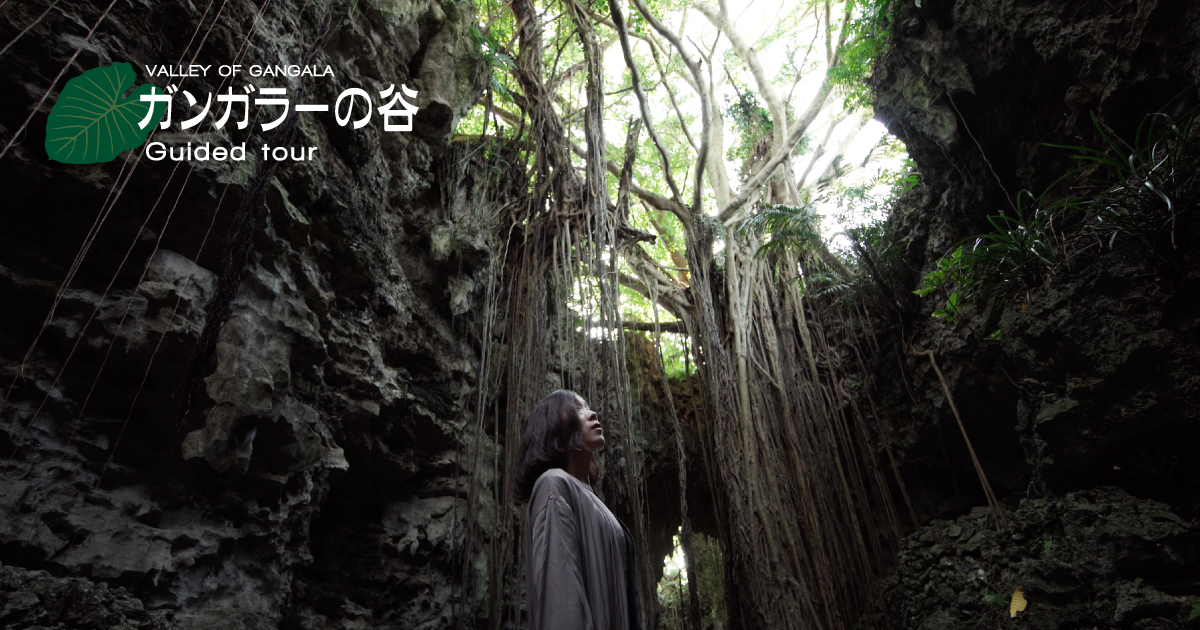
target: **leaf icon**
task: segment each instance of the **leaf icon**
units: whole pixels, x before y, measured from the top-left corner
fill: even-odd
[[[45,148],[50,159],[69,164],[90,164],[110,161],[123,151],[140,146],[165,113],[167,104],[161,102],[140,102],[141,95],[152,93],[153,85],[144,84],[133,90],[128,98],[121,97],[135,82],[135,72],[129,63],[121,62],[87,71],[67,82],[49,115]],[[155,108],[154,115],[143,130],[137,124],[145,118],[150,106]]]

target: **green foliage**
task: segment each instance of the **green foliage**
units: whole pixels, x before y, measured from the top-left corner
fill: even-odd
[[[950,283],[965,271],[965,266],[963,262],[963,249],[961,245],[948,255],[936,261],[936,268],[922,278],[922,287],[912,292],[921,297],[925,297]]]
[[[839,222],[848,226],[841,234],[850,246],[840,254],[850,260],[861,276],[871,276],[860,281],[864,290],[868,285],[882,291],[884,298],[894,302],[896,293],[892,287],[903,286],[907,282],[908,272],[903,260],[903,247],[898,244],[888,225],[898,199],[921,183],[912,163],[906,156],[897,168],[882,170],[875,175],[850,186],[839,186],[834,189],[838,210],[836,215]],[[885,153],[903,155],[903,145],[884,140],[876,150],[883,148]]]
[[[1200,602],[1198,602],[1193,604],[1190,612],[1187,618],[1189,622],[1194,621],[1200,618]]]
[[[723,564],[719,542],[701,533],[693,533],[692,540],[696,575],[692,577],[698,584],[702,628],[706,630],[718,630],[724,628],[725,618],[723,591]],[[691,585],[686,579],[682,569],[683,555],[678,536],[674,536],[674,552],[667,558],[661,580],[657,586],[657,592],[661,613],[659,628],[689,627],[684,621]]]
[[[999,609],[1003,609],[1007,608],[1009,603],[1007,598],[1001,594],[985,594],[983,598],[984,604],[990,608]]]
[[[902,248],[894,246],[892,233],[887,229],[887,221],[896,199],[920,183],[907,158],[897,169],[884,170],[851,186],[840,185],[840,181],[850,170],[839,155],[813,188],[807,203],[798,206],[764,205],[742,223],[741,230],[766,235],[766,239],[755,254],[760,258],[784,251],[792,252],[805,262],[805,275],[796,279],[803,284],[804,293],[818,297],[830,295],[842,300],[861,299],[868,295],[894,300],[893,286],[901,286],[905,275],[901,258]],[[821,233],[821,217],[817,208],[835,205],[838,223],[850,226],[837,235],[845,238],[848,248],[831,252]]]
[[[987,218],[993,230],[975,238],[972,246],[961,245],[937,262],[934,270],[924,276],[921,287],[912,292],[922,298],[946,287],[953,287],[944,308],[936,310],[932,315],[952,321],[967,300],[977,301],[996,306],[1002,305],[1020,290],[1034,286],[1055,268],[1061,258],[1060,243],[1053,231],[1053,212],[1041,209],[1027,213],[1018,202],[1016,216],[992,215]]]
[[[687,173],[694,159],[694,153],[683,132],[677,118],[673,115],[665,118],[658,125],[659,135],[667,151],[672,173],[676,174],[675,180],[681,194],[685,199],[689,198],[693,183],[689,177],[679,177],[680,173]],[[635,164],[635,180],[644,188],[662,196],[672,196],[663,173],[662,160],[648,133],[642,132]],[[619,164],[623,159],[623,145],[614,160]],[[686,121],[690,123],[694,121],[690,116]]]
[[[804,254],[823,244],[820,228],[821,217],[812,204],[797,206],[764,204],[759,211],[749,216],[742,224],[741,231],[768,235],[768,239],[757,250],[756,257],[762,258],[781,251],[789,250],[799,254]]]
[[[1083,211],[1086,219],[1084,231],[1112,248],[1118,239],[1129,239],[1163,258],[1170,258],[1176,253],[1189,249],[1191,242],[1184,242],[1200,193],[1200,154],[1197,150],[1195,112],[1190,112],[1178,123],[1164,113],[1154,113],[1144,118],[1139,125],[1133,142],[1129,143],[1118,137],[1093,114],[1093,124],[1104,145],[1102,149],[1055,145],[1048,146],[1075,151],[1074,157],[1099,170],[1101,176],[1092,182],[1094,193],[1091,197],[1072,197],[1059,203],[1064,210]]]
[[[744,89],[735,82],[732,83],[736,93],[736,98],[726,97],[726,106],[725,115],[731,122],[736,133],[737,141],[730,144],[726,155],[727,159],[740,161],[745,165],[749,164],[758,153],[764,153],[773,132],[773,124],[770,113],[760,102],[755,93],[748,89]],[[739,175],[744,178],[747,173],[743,172]]]
[[[836,199],[838,210],[838,218],[844,225],[864,221],[878,221],[886,218],[895,200],[915,188],[919,183],[919,176],[915,170],[915,164],[905,156],[899,168],[888,170],[882,170],[871,177],[849,186],[837,186],[832,196]],[[886,157],[895,153],[903,154],[903,146],[895,146],[885,140],[868,155],[867,162],[882,147]],[[840,168],[841,155],[834,159],[835,170]],[[818,181],[817,188],[821,189],[825,183],[823,179]],[[835,180],[842,175],[839,171]]]
[[[688,377],[696,371],[695,361],[692,359],[689,339],[686,335],[673,333],[663,333],[661,337],[662,353],[662,365],[667,377],[671,379],[680,379]]]
[[[767,239],[756,252],[756,257],[762,258],[786,250],[802,255],[824,246],[821,228],[822,218],[817,209],[818,205],[828,201],[839,191],[835,187],[837,180],[850,170],[842,162],[842,155],[834,158],[827,173],[819,179],[813,189],[813,194],[807,202],[797,206],[778,204],[760,204],[759,211],[748,216],[740,227],[740,232],[767,235]],[[839,195],[838,204],[843,199]]]
[[[515,81],[513,74],[516,64],[507,47],[513,45],[516,26],[511,11],[506,4],[497,0],[476,0],[476,12],[481,22],[468,24],[467,33],[473,47],[476,58],[484,62],[488,79],[488,92],[495,104],[509,107],[511,112],[515,99],[512,91]],[[489,128],[489,121],[484,120],[487,114],[487,103],[481,100],[460,119],[455,133],[477,135]]]
[[[835,85],[839,86],[846,92],[846,108],[870,107],[872,99],[869,81],[876,61],[884,54],[891,31],[890,13],[891,0],[862,0],[855,4],[846,44],[839,63],[829,70],[830,77]]]
[[[122,152],[142,145],[166,112],[166,102],[142,102],[139,97],[153,93],[163,95],[162,91],[147,83],[136,87],[127,98],[122,96],[135,83],[136,75],[130,63],[121,62],[89,70],[67,82],[54,105],[47,120],[45,148],[50,159],[67,164],[91,164],[111,161]],[[149,114],[149,123],[142,128],[138,124]]]
[[[837,298],[844,298],[854,295],[854,292],[861,289],[861,282],[862,278],[858,276],[844,277],[839,273],[831,271],[822,271],[813,273],[798,279],[802,286],[802,295],[808,295],[814,297],[822,297],[829,296]]]
[[[1087,192],[1049,201],[1049,193],[1063,180],[1086,172],[1081,167],[1056,180],[1043,195],[1035,199],[1027,190],[1018,195],[1015,216],[1002,214],[987,217],[993,230],[973,238],[974,244],[960,246],[938,261],[914,293],[923,298],[944,288],[951,291],[945,308],[934,311],[934,316],[952,319],[965,301],[978,301],[999,307],[1019,291],[1036,285],[1063,269],[1084,252],[1130,244],[1155,260],[1172,261],[1190,249],[1192,221],[1200,194],[1200,180],[1196,174],[1200,165],[1192,114],[1179,124],[1162,113],[1148,115],[1140,124],[1134,142],[1129,144],[1112,133],[1098,118],[1092,117],[1097,131],[1105,146],[1101,149],[1048,145],[1074,151],[1093,178],[1081,188]],[[1025,201],[1032,201],[1033,211],[1026,210]]]
[[[503,30],[490,28],[483,32],[474,22],[469,29],[469,36],[477,51],[488,67],[489,85],[494,92],[500,95],[506,100],[511,101],[512,96],[505,84],[497,75],[497,70],[508,71],[515,68],[515,61],[504,51],[500,38]]]

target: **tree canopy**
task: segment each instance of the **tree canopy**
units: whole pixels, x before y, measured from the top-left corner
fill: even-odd
[[[474,38],[492,73],[485,96],[457,128],[458,140],[493,144],[529,174],[512,233],[521,233],[506,294],[523,300],[518,317],[509,321],[511,355],[527,357],[509,367],[510,418],[538,388],[530,379],[553,367],[530,334],[557,321],[559,356],[586,354],[590,338],[602,356],[587,359],[581,388],[600,388],[612,423],[619,474],[607,492],[631,506],[635,539],[644,536],[639,435],[624,354],[626,332],[652,333],[662,378],[687,376],[699,385],[692,404],[721,529],[726,613],[741,626],[848,628],[874,604],[884,547],[897,539],[898,521],[864,415],[849,399],[843,383],[858,351],[847,318],[888,307],[889,279],[875,270],[890,254],[884,224],[889,197],[915,184],[901,146],[871,120],[869,70],[887,45],[889,0],[757,0],[745,6],[677,0],[479,0]],[[696,571],[685,491],[680,491],[681,541],[689,578]],[[844,309],[814,308],[813,300],[857,285],[859,302]],[[682,428],[675,422],[680,488],[688,488]],[[688,617],[698,624],[700,597],[690,588]],[[506,580],[504,568],[493,568],[492,581]],[[515,514],[500,531],[517,531]],[[559,365],[567,385],[574,373]],[[507,441],[520,437],[510,422]],[[567,309],[544,306],[557,298]]]

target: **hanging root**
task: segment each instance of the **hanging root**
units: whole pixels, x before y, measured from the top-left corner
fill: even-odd
[[[1008,523],[1003,508],[995,496],[966,431],[965,427],[947,382],[937,363],[932,350],[919,351],[914,348],[910,348],[909,353],[915,356],[923,355],[927,356],[940,382],[948,402],[955,417],[969,452],[976,471],[996,522],[997,531]]]

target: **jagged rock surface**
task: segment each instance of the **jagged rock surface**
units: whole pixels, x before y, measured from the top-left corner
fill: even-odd
[[[1196,597],[1196,530],[1186,522],[1200,510],[1196,372],[1200,359],[1200,304],[1195,303],[1195,255],[1166,270],[1143,248],[1121,247],[1074,258],[1069,269],[1027,289],[997,311],[970,304],[952,321],[928,316],[946,297],[906,298],[904,326],[872,373],[897,457],[921,518],[956,517],[985,501],[957,424],[927,357],[909,355],[910,350],[934,350],[986,474],[1013,514],[1014,524],[997,535],[979,509],[953,523],[938,520],[909,537],[888,597],[895,621],[903,628],[997,627],[1009,623],[1007,601],[1018,584],[1031,594],[1029,612],[1014,623],[1035,628],[1184,626]],[[1075,167],[1069,152],[1042,143],[1099,147],[1093,112],[1118,134],[1131,139],[1143,116],[1164,108],[1175,116],[1200,102],[1200,8],[1192,4],[1132,0],[1104,3],[927,0],[897,6],[890,50],[875,71],[877,115],[906,143],[920,173],[921,185],[900,201],[888,227],[902,249],[908,280],[899,295],[915,289],[936,260],[969,237],[992,230],[986,216],[1013,212],[1018,191],[1038,193]],[[1002,596],[1004,611],[990,608],[984,595]]]
[[[998,532],[986,507],[954,521],[935,520],[907,539],[899,559],[897,575],[891,579],[888,601],[893,616],[903,627],[936,630],[1001,627],[1010,624],[1021,628],[1054,629],[1068,627],[1183,627],[1200,599],[1200,587],[1193,569],[1199,560],[1196,529],[1158,502],[1138,500],[1115,488],[1102,488],[1048,500],[1029,501],[1011,515],[1011,522]],[[1028,606],[1014,621],[1010,615],[1010,603],[1016,588],[1021,587]]]
[[[134,597],[124,588],[110,588],[104,583],[94,583],[86,579],[54,577],[46,571],[34,571],[8,566],[0,566],[0,622],[5,628],[18,629],[34,628],[50,630],[165,630],[171,627],[172,613],[168,611],[148,611],[141,600]]]
[[[875,71],[877,115],[905,142],[920,171],[921,184],[899,203],[890,227],[902,250],[909,281],[896,292],[908,296],[905,338],[874,373],[894,427],[894,439],[922,513],[932,515],[967,509],[983,500],[965,445],[927,358],[907,355],[909,348],[934,350],[949,382],[983,466],[1000,492],[1065,491],[1109,482],[1168,501],[1184,515],[1194,516],[1200,489],[1200,471],[1188,463],[1200,441],[1191,412],[1200,401],[1191,377],[1200,354],[1193,331],[1200,320],[1189,273],[1166,277],[1138,250],[1082,258],[1069,272],[1020,295],[999,312],[969,304],[953,322],[928,317],[946,295],[919,300],[908,294],[937,260],[966,238],[992,230],[986,216],[1012,212],[1019,190],[1038,193],[1075,167],[1071,152],[1043,144],[1102,146],[1091,118],[1095,112],[1117,133],[1131,139],[1143,116],[1164,107],[1178,114],[1198,102],[1194,85],[1200,75],[1200,8],[1190,4],[1134,1],[1089,5],[1052,0],[1035,2],[934,0],[898,6],[890,49]],[[1147,456],[1178,462],[1173,488],[1157,487],[1111,473]],[[999,341],[987,340],[998,329]]]
[[[257,162],[173,164],[142,159],[105,221],[28,361],[23,362],[71,262],[122,172],[122,159],[103,166],[67,166],[49,162],[41,145],[52,93],[0,169],[5,215],[0,244],[0,376],[15,385],[0,415],[0,557],[7,624],[59,627],[269,628],[444,627],[452,614],[466,481],[456,442],[474,386],[474,315],[494,250],[493,210],[447,134],[482,90],[485,69],[467,35],[474,9],[454,0],[388,1],[333,4],[332,33],[314,63],[333,67],[334,77],[305,79],[311,101],[331,103],[348,86],[376,92],[403,83],[420,91],[414,133],[386,133],[378,119],[358,131],[336,125],[332,116],[301,116],[298,145],[321,147],[314,161],[284,164],[272,182],[247,267],[217,347],[215,372],[204,375],[202,395],[180,424],[180,378],[202,328],[231,219]],[[202,96],[220,89],[217,64],[297,64],[319,34],[326,2],[117,3],[65,76],[107,63],[172,64],[183,56],[214,67],[208,78],[187,79],[183,87]],[[6,138],[15,131],[103,10],[95,3],[63,1],[0,59],[0,121]],[[252,156],[264,138],[228,126],[219,133],[202,124],[197,137],[174,126],[152,138],[167,143],[247,144]],[[43,10],[28,3],[9,4],[0,15],[0,40],[9,41]],[[244,78],[260,85],[298,87],[299,78]],[[88,604],[64,613],[63,597]]]

